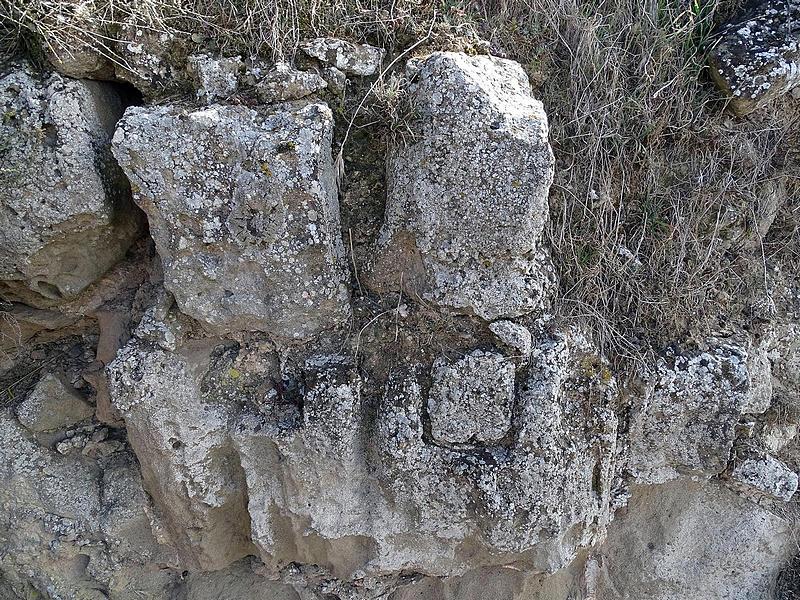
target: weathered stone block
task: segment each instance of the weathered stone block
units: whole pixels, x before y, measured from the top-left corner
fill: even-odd
[[[527,78],[519,63],[488,56],[469,56],[457,53],[436,53],[409,68],[411,74],[416,70],[409,92],[420,117],[418,142],[393,149],[388,160],[388,196],[385,216],[368,282],[377,290],[402,290],[437,304],[472,313],[488,320],[522,315],[540,307],[555,277],[548,259],[541,251],[540,238],[548,213],[548,191],[553,178],[554,160],[548,140],[547,118],[540,102],[532,98]]]
[[[362,45],[335,38],[316,38],[302,43],[300,47],[306,54],[340,70],[346,73],[362,76],[369,76],[374,74],[380,67],[385,54],[385,50],[364,44]]]
[[[121,259],[140,230],[141,216],[131,202],[127,182],[109,152],[110,137],[123,108],[120,98],[108,84],[67,79],[56,74],[46,77],[36,76],[28,66],[18,66],[0,78],[0,264],[0,278],[13,295],[33,304],[53,304],[75,296]]]
[[[733,481],[759,493],[780,500],[788,502],[797,490],[798,486],[798,475],[784,463],[767,454],[762,456],[749,457],[736,462],[730,473],[730,477]]]
[[[501,355],[477,350],[454,363],[441,358],[434,364],[432,385],[427,404],[433,439],[446,444],[492,443],[500,440],[510,431],[515,388],[515,366]]]
[[[311,104],[264,114],[239,106],[214,106],[193,112],[172,106],[128,109],[114,137],[114,152],[134,185],[134,198],[148,215],[150,230],[164,265],[165,287],[173,293],[182,311],[219,331],[244,330],[266,331],[276,338],[307,339],[323,329],[339,324],[349,316],[349,297],[339,224],[338,199],[331,154],[333,119],[330,109],[324,104]]]
[[[31,431],[42,432],[63,429],[91,418],[94,412],[93,407],[87,403],[79,393],[57,376],[51,373],[47,373],[40,380],[35,387],[22,403],[17,408],[16,413],[20,422]]]

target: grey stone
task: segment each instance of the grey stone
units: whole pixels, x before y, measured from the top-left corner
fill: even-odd
[[[0,111],[4,115],[0,127],[0,278],[10,293],[30,304],[48,305],[74,297],[97,279],[122,258],[140,230],[141,219],[131,202],[125,179],[109,152],[110,137],[123,108],[120,99],[107,84],[67,79],[56,74],[39,77],[26,65],[18,65],[0,78]]]
[[[515,366],[500,354],[476,351],[453,363],[442,358],[436,361],[433,368],[433,382],[427,402],[428,413],[431,421],[431,433],[434,440],[447,444],[489,443],[499,441],[509,433],[515,390]]]
[[[639,400],[633,411],[629,437],[630,456],[627,468],[638,482],[662,483],[681,475],[708,477],[721,473],[726,467],[736,434],[736,426],[741,415],[757,408],[763,396],[758,377],[754,382],[749,366],[747,345],[714,346],[707,350],[675,355],[659,361],[646,376],[646,381]]]
[[[521,564],[538,572],[555,570],[570,561],[581,548],[598,540],[608,520],[616,428],[615,414],[607,408],[616,393],[615,383],[577,370],[585,361],[599,360],[587,340],[576,332],[537,343],[536,364],[517,398],[515,435],[496,446],[443,447],[426,441],[424,399],[414,372],[397,369],[373,417],[361,399],[363,382],[356,371],[336,357],[310,357],[298,373],[285,373],[271,347],[197,338],[177,330],[181,316],[170,312],[164,322],[142,326],[109,368],[113,403],[124,417],[130,440],[141,464],[145,484],[184,563],[218,569],[246,555],[257,554],[272,578],[293,564],[314,565],[344,582],[367,576],[396,575],[405,569],[438,575],[457,574],[477,565]],[[502,370],[496,356],[475,355]],[[175,340],[169,350],[158,344],[163,339]],[[458,549],[473,548],[467,556]]]
[[[746,115],[800,85],[800,3],[795,0],[766,0],[725,26],[710,54],[710,73],[717,84],[730,100],[730,106],[737,115]]]
[[[527,78],[519,63],[488,56],[469,56],[457,53],[436,53],[421,61],[408,93],[421,118],[418,141],[393,149],[388,159],[388,196],[385,216],[367,282],[378,291],[403,289],[407,294],[491,320],[522,315],[541,307],[556,278],[539,240],[548,214],[548,191],[553,177],[554,159],[548,140],[547,118],[540,102],[532,98]]]
[[[525,327],[510,321],[503,320],[494,322],[489,325],[490,330],[497,336],[497,338],[507,346],[515,350],[522,358],[526,358],[530,355],[532,348],[532,336],[529,330]]]
[[[799,430],[798,424],[786,422],[788,423],[769,423],[765,424],[761,434],[762,441],[766,449],[774,453],[778,453],[796,438]]]
[[[349,317],[349,296],[339,223],[338,199],[331,154],[333,120],[330,109],[324,104],[311,104],[262,113],[239,106],[212,106],[195,112],[169,106],[128,109],[114,137],[114,153],[134,185],[134,199],[148,215],[151,233],[164,266],[165,287],[173,294],[181,310],[217,331],[260,330],[283,339],[308,339],[321,330],[341,323]]]
[[[148,27],[124,19],[115,35],[114,48],[116,56],[114,67],[116,78],[130,83],[147,99],[155,99],[176,93],[187,87],[188,81],[185,62],[177,60],[180,55],[179,42],[174,33]]]
[[[246,491],[238,458],[231,448],[227,408],[208,401],[201,388],[203,383],[200,377],[212,359],[212,352],[216,346],[213,340],[174,352],[159,347],[146,329],[140,329],[109,366],[109,386],[113,405],[124,418],[130,443],[140,462],[143,482],[162,518],[166,538],[177,551],[180,564],[191,570],[209,570],[220,569],[241,558],[253,553],[250,538]],[[176,323],[167,321],[159,324],[162,330],[176,330]]]
[[[656,486],[635,486],[632,499],[627,509],[610,525],[606,542],[595,550],[599,567],[594,571],[596,598],[612,598],[620,600],[678,600],[695,599],[770,600],[776,577],[796,550],[789,522],[712,482],[704,483],[683,479]]]
[[[381,453],[381,480],[394,505],[415,516],[404,538],[417,549],[416,568],[431,574],[455,574],[475,565],[509,564],[533,572],[553,572],[571,561],[582,546],[591,545],[601,535],[610,517],[609,508],[616,439],[616,418],[608,406],[616,395],[615,381],[583,374],[580,364],[600,360],[585,337],[575,330],[537,341],[531,368],[520,387],[514,414],[516,432],[508,445],[481,449],[448,449],[426,443],[422,414],[423,394],[417,378],[410,374],[392,379],[378,413],[378,443]],[[457,550],[464,546],[472,548],[469,560]]]
[[[245,68],[241,57],[216,57],[204,54],[188,56],[187,65],[189,74],[193,77],[198,88],[197,93],[198,97],[202,98],[207,102],[211,102],[217,99],[225,99],[231,96],[237,91],[239,82],[239,73]]]
[[[153,568],[156,564],[166,568],[174,566],[174,559],[169,549],[159,544],[152,534],[148,500],[142,488],[135,460],[126,449],[105,455],[100,461],[79,453],[63,456],[40,445],[16,421],[8,412],[0,412],[0,539],[4,550],[0,555],[0,579],[19,593],[27,591],[28,597],[99,599],[110,597],[128,600],[143,597],[162,598],[167,596],[172,582],[168,572]]]
[[[32,391],[16,409],[16,413],[19,420],[25,427],[34,432],[40,432],[60,430],[91,418],[94,412],[93,407],[85,401],[79,393],[60,378],[52,373],[47,373],[39,381]]]
[[[355,44],[344,40],[333,38],[316,38],[301,43],[300,49],[308,55],[319,60],[325,64],[332,66],[346,73],[361,76],[369,76],[374,74],[379,70],[385,54],[385,50],[364,44]]]
[[[335,67],[327,67],[322,70],[321,75],[330,90],[339,95],[343,94],[345,92],[347,84],[347,77],[345,73]]]
[[[256,85],[256,90],[260,100],[266,103],[289,101],[300,99],[325,89],[327,85],[326,81],[316,73],[297,70],[287,63],[280,62],[258,79]]]
[[[729,475],[733,481],[757,492],[785,502],[789,501],[797,490],[798,486],[798,475],[784,463],[770,455],[749,457],[736,461]]]

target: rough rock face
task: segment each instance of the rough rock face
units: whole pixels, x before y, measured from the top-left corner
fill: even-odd
[[[631,456],[627,468],[638,481],[650,483],[662,483],[680,475],[709,476],[721,473],[726,467],[737,432],[736,427],[743,413],[766,411],[770,404],[763,406],[759,395],[758,372],[748,368],[747,349],[731,345],[711,348],[706,351],[673,355],[658,364],[646,383],[642,402],[632,418],[631,431]]]
[[[331,153],[332,117],[329,109],[320,103],[262,113],[242,107],[215,106],[191,112],[177,107],[129,108],[114,137],[114,154],[134,184],[134,199],[147,213],[151,232],[164,265],[165,287],[174,294],[182,311],[217,330],[255,330],[273,333],[278,338],[305,339],[346,319],[349,313],[335,181]]]
[[[747,458],[735,464],[730,475],[735,482],[753,489],[758,492],[779,500],[789,501],[797,490],[798,486],[798,475],[785,464],[769,455]]]
[[[434,364],[433,381],[427,404],[427,411],[431,421],[431,435],[436,442],[448,444],[490,443],[499,441],[510,432],[515,386],[515,367],[500,354],[486,353],[478,350],[452,364],[440,359]]]
[[[158,569],[155,564],[174,564],[170,552],[154,540],[148,515],[147,499],[142,489],[135,461],[131,454],[109,441],[102,441],[102,430],[95,430],[93,437],[99,441],[76,447],[66,454],[58,453],[32,438],[5,410],[0,416],[0,545],[0,571],[15,590],[37,597],[37,590],[43,590],[48,597],[94,599],[111,597],[132,600],[142,594],[155,598],[165,598],[173,576]]]
[[[35,304],[52,304],[75,296],[122,258],[140,229],[140,217],[130,201],[127,184],[109,152],[110,138],[123,109],[122,101],[109,85],[67,79],[55,74],[48,77],[37,76],[28,66],[19,66],[0,78],[0,107],[3,117],[0,127],[0,278],[7,293]]]
[[[531,97],[527,78],[518,63],[486,56],[471,57],[454,53],[437,53],[417,64],[410,94],[421,116],[418,142],[395,149],[389,158],[386,214],[369,283],[379,290],[402,290],[443,306],[473,313],[488,320],[524,315],[540,306],[554,276],[539,242],[547,214],[547,195],[553,175],[553,155],[549,145],[547,119],[540,102]]]
[[[218,98],[226,99],[235,93],[238,87],[239,72],[245,67],[240,57],[218,58],[203,54],[190,56],[187,60],[189,73],[193,76],[198,87],[197,94],[208,102],[211,102]]]
[[[725,28],[710,55],[711,75],[719,86],[730,97],[730,106],[737,115],[745,115],[794,88],[800,84],[800,3],[795,0],[766,0]]]
[[[438,447],[427,443],[421,408],[425,399],[419,384],[413,376],[402,376],[389,383],[379,414],[378,430],[382,452],[382,477],[391,490],[395,506],[404,506],[412,514],[420,514],[412,535],[419,546],[431,545],[431,571],[440,572],[450,560],[458,564],[467,558],[462,552],[466,546],[485,564],[501,564],[517,553],[515,563],[540,572],[554,571],[573,559],[579,547],[593,542],[608,521],[615,456],[616,417],[612,409],[617,389],[614,380],[579,367],[583,364],[597,364],[599,359],[579,332],[542,339],[535,349],[536,361],[521,384],[514,413],[513,434],[504,445],[480,445],[459,450]]]
[[[218,568],[252,552],[250,539],[267,567],[279,571],[294,561],[318,565],[345,579],[360,571],[377,574],[414,570],[438,575],[462,571],[473,561],[461,552],[465,545],[491,563],[514,559],[541,571],[555,570],[570,560],[580,546],[590,543],[607,522],[614,457],[616,418],[608,406],[614,399],[614,384],[598,375],[574,375],[574,364],[598,360],[578,333],[543,341],[538,348],[541,366],[528,373],[519,396],[514,397],[514,370],[499,355],[476,352],[454,367],[435,366],[433,376],[445,389],[431,390],[428,403],[433,437],[450,433],[438,430],[432,400],[447,394],[450,405],[463,405],[455,442],[470,442],[461,448],[440,447],[427,441],[425,400],[414,370],[397,372],[378,407],[377,421],[371,424],[360,398],[361,379],[340,357],[322,356],[308,360],[302,374],[303,390],[290,387],[271,348],[252,341],[246,345],[184,337],[180,319],[173,311],[161,323],[146,319],[110,368],[114,404],[125,418],[131,443],[141,462],[145,484],[172,533],[183,561],[192,567]],[[460,387],[457,375],[470,368],[475,382],[490,395],[500,377],[504,410],[496,432],[486,413],[495,396],[476,396],[474,388]],[[365,440],[373,440],[380,457],[375,465]],[[511,423],[511,402],[517,403]]]
[[[630,505],[614,522],[606,542],[599,550],[593,570],[597,598],[676,600],[711,598],[746,600],[766,600],[773,597],[772,590],[779,568],[796,552],[786,535],[791,523],[764,509],[756,506],[715,484],[693,482],[686,479],[659,486],[636,487]]]
[[[28,397],[18,407],[16,413],[20,423],[33,432],[44,432],[68,427],[90,418],[94,412],[93,408],[72,388],[56,375],[48,373],[42,377]]]
[[[325,88],[327,84],[321,76],[315,73],[300,71],[285,63],[277,63],[274,67],[258,78],[256,85],[257,94],[262,101],[267,103],[297,100],[308,96]]]
[[[407,79],[392,79],[418,110],[417,136],[390,148],[386,167],[370,126],[361,127],[342,148],[345,172],[332,159],[332,139],[343,140],[342,109],[353,99],[346,75],[377,73],[384,52],[325,37],[306,45],[297,67],[197,53],[168,55],[174,40],[137,28],[129,77],[147,98],[177,97],[128,109],[120,123],[116,89],[18,69],[3,79],[6,100],[26,109],[3,117],[2,133],[18,137],[0,174],[23,173],[25,185],[2,188],[18,205],[0,202],[0,256],[28,252],[20,240],[71,240],[79,264],[47,262],[52,281],[96,268],[95,258],[112,259],[83,229],[28,228],[55,210],[128,190],[107,147],[114,126],[113,149],[150,226],[122,260],[76,297],[54,299],[46,310],[29,305],[47,301],[24,278],[0,288],[0,597],[57,600],[573,600],[664,599],[790,600],[800,588],[796,492],[800,467],[800,278],[760,262],[757,287],[769,307],[638,356],[638,362],[616,362],[590,333],[606,325],[567,316],[551,293],[554,276],[543,231],[554,164],[545,116],[517,62],[491,57],[442,52],[406,61]],[[61,123],[75,142],[63,149],[50,138],[49,123]],[[782,197],[759,212],[786,200],[789,182],[764,188]],[[108,214],[99,208],[78,220],[81,227]],[[773,218],[778,227],[796,233],[795,223]],[[753,223],[763,237],[774,226]],[[98,183],[107,169],[119,178]],[[366,91],[373,81],[349,80]]]

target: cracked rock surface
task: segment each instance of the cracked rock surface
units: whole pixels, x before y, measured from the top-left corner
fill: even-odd
[[[757,292],[771,286],[770,310],[749,320],[721,319],[718,329],[652,348],[623,364],[597,334],[602,315],[566,316],[559,307],[547,233],[550,188],[556,168],[547,116],[519,63],[485,54],[435,52],[400,58],[390,85],[415,108],[408,138],[389,142],[367,124],[339,149],[349,127],[343,107],[353,85],[369,91],[385,59],[383,49],[327,37],[303,42],[296,63],[223,56],[206,49],[180,55],[172,39],[132,26],[126,50],[133,61],[125,79],[80,53],[58,67],[76,76],[118,78],[114,83],[72,79],[17,63],[0,77],[1,141],[0,177],[17,177],[0,195],[0,599],[97,600],[679,600],[790,600],[797,589],[797,491],[800,466],[800,276],[759,264]],[[774,185],[769,193],[786,196],[788,185]]]
[[[125,105],[111,85],[91,81],[77,81],[54,74],[48,76],[35,73],[29,65],[19,65],[7,72],[0,71],[0,175],[0,275],[6,295],[39,306],[48,306],[76,296],[122,258],[139,232],[141,220],[131,201],[127,182],[110,153],[110,137]]]

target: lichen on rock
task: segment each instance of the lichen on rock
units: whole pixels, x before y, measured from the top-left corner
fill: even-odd
[[[128,109],[114,137],[114,153],[134,184],[134,199],[147,213],[151,232],[164,265],[166,288],[174,294],[181,310],[218,331],[243,330],[264,331],[288,340],[307,339],[321,330],[338,325],[348,318],[349,308],[338,210],[337,191],[331,154],[332,116],[326,104],[315,103],[263,113],[242,107],[213,105],[195,112],[172,106]]]
[[[724,27],[710,54],[710,73],[715,82],[727,94],[732,110],[739,115],[746,115],[800,85],[800,8],[800,4],[795,0],[765,0]]]
[[[377,290],[403,290],[445,307],[476,314],[487,320],[524,315],[542,307],[555,278],[550,261],[540,242],[547,215],[547,194],[553,177],[554,159],[548,140],[547,118],[540,102],[532,98],[526,74],[517,63],[488,56],[468,56],[455,53],[436,53],[414,65],[410,93],[421,117],[417,142],[395,148],[389,157],[386,212],[368,282]]]
[[[140,231],[141,215],[131,203],[127,182],[110,154],[110,138],[124,107],[121,98],[108,84],[68,79],[56,74],[45,76],[35,73],[29,65],[19,64],[0,76],[0,261],[0,279],[6,294],[37,306],[53,305],[76,296],[122,258]]]

